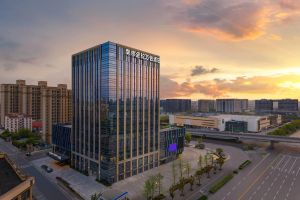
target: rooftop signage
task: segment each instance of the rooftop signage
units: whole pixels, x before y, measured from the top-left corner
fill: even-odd
[[[127,55],[138,58],[148,61],[154,62],[156,63],[160,63],[160,59],[159,57],[150,55],[146,53],[143,53],[139,51],[128,49],[126,49],[126,55]]]

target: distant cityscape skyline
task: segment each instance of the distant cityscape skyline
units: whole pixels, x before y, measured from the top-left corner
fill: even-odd
[[[130,0],[125,2],[113,1],[87,3],[77,0],[70,2],[37,1],[30,0],[17,4],[10,1],[3,1],[0,10],[1,14],[0,23],[3,28],[0,32],[0,65],[1,83],[12,83],[17,79],[25,79],[30,83],[34,83],[39,80],[47,80],[51,86],[61,81],[71,86],[70,68],[71,64],[70,55],[102,41],[111,40],[151,52],[158,52],[161,56],[161,85],[162,98],[226,98],[232,97],[252,99],[268,98],[272,99],[285,98],[299,98],[300,81],[300,60],[298,55],[300,38],[298,34],[299,30],[300,8],[296,1],[278,0],[255,1],[247,0],[189,0],[163,1],[155,0],[150,2],[144,1]],[[108,11],[112,9],[116,11],[113,16]],[[130,30],[140,30],[133,34]],[[144,20],[136,20],[142,16]],[[126,8],[131,10],[129,15]]]

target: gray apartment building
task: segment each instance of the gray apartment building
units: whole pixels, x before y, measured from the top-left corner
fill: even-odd
[[[214,100],[200,99],[202,100],[198,100],[198,112],[215,112],[216,110],[216,104],[215,100]]]
[[[246,111],[248,108],[248,99],[217,99],[216,102],[216,110],[217,112],[226,113],[238,113]]]

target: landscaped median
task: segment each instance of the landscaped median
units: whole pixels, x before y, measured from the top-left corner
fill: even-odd
[[[250,160],[246,160],[246,161],[242,163],[239,167],[239,170],[242,170],[243,169],[250,164],[251,164],[251,161]]]
[[[221,179],[215,184],[210,188],[209,192],[213,194],[217,192],[220,189],[235,176],[234,175],[232,172],[228,174]]]
[[[197,199],[200,200],[207,200],[208,198],[208,197],[204,195],[199,198]]]

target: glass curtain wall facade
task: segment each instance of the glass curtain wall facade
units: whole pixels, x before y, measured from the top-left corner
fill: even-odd
[[[73,55],[72,62],[73,110],[74,110],[72,135],[71,138],[72,148],[71,165],[75,168],[87,174],[97,175],[98,179],[109,184],[137,174],[159,165],[159,151],[160,147],[159,126],[159,75],[160,71],[159,56],[151,54],[135,49],[111,42],[107,42]]]

